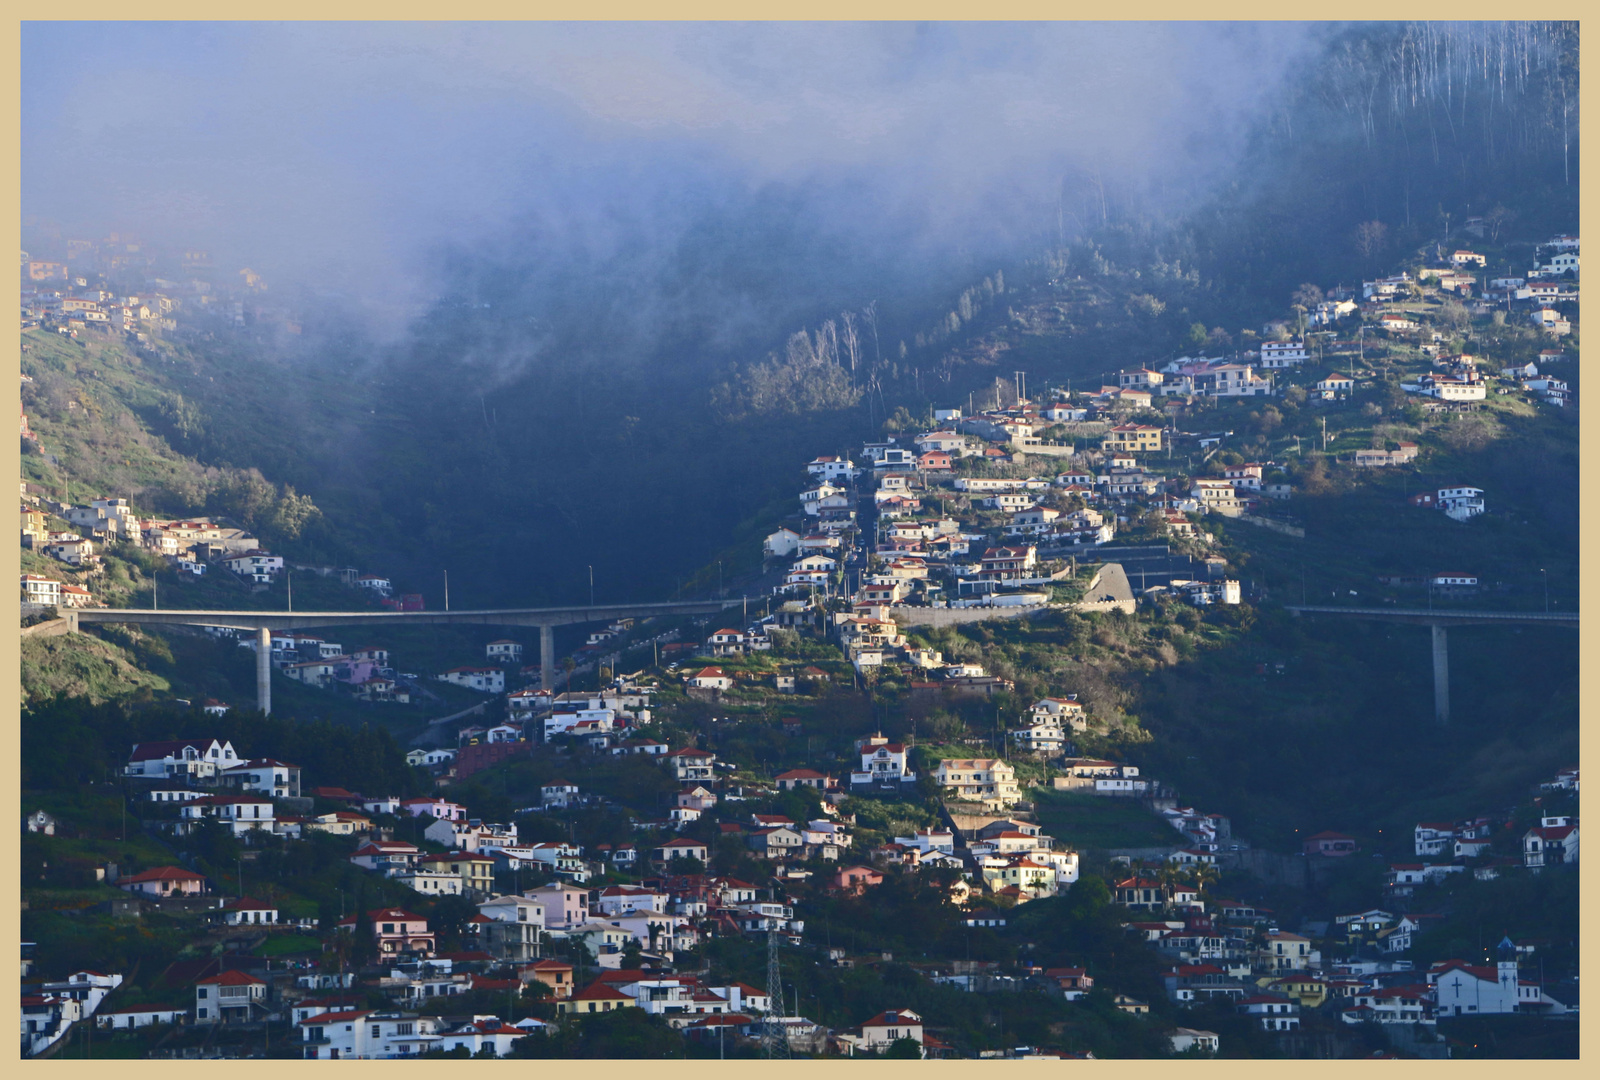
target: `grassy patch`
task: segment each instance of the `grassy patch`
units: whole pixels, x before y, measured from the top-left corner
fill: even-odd
[[[1175,831],[1136,800],[1036,789],[1033,794],[1038,819],[1048,832],[1064,844],[1079,849],[1106,849],[1171,845],[1176,847],[1181,838]]]
[[[255,955],[265,957],[274,957],[312,953],[320,953],[322,947],[319,939],[305,934],[272,935],[255,950]]]

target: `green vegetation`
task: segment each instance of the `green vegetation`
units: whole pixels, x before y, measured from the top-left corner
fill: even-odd
[[[1182,839],[1164,821],[1153,815],[1138,800],[1104,797],[1068,791],[1038,791],[1031,795],[1040,824],[1064,845],[1078,850],[1162,847],[1173,845]]]

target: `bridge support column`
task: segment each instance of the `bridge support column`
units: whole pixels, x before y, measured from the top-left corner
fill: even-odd
[[[1447,632],[1445,626],[1435,623],[1431,625],[1436,720],[1442,724],[1449,721],[1449,693]]]
[[[554,693],[555,669],[555,659],[554,628],[551,624],[540,625],[541,688],[549,692]]]
[[[75,633],[79,632],[79,622],[77,610],[67,609],[64,613],[64,617],[66,621],[66,632],[71,633]]]
[[[257,630],[256,668],[257,700],[258,709],[265,715],[271,715],[271,692],[270,685],[271,663],[271,629],[263,627]]]

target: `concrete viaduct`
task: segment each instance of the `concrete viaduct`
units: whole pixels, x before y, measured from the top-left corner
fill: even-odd
[[[271,712],[271,631],[361,624],[396,626],[440,625],[537,626],[540,630],[542,687],[554,686],[554,630],[556,626],[614,620],[626,617],[715,614],[732,607],[748,606],[745,598],[708,601],[635,604],[608,604],[572,607],[420,612],[364,611],[336,612],[293,612],[84,608],[63,611],[69,633],[85,623],[203,626],[248,630],[256,633],[258,707],[265,715]]]
[[[1302,606],[1285,606],[1297,616],[1329,616],[1430,626],[1432,631],[1435,716],[1438,722],[1447,724],[1449,717],[1449,692],[1447,626],[1483,625],[1554,626],[1579,629],[1579,613],[1519,612],[1345,607],[1337,606]]]

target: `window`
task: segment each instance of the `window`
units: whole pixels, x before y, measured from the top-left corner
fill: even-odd
[[[204,1007],[199,1007],[197,1010],[197,1017],[202,1019],[208,1017],[208,1010]]]
[[[373,1038],[378,1038],[381,1034],[381,1029],[380,1025],[375,1024],[371,1026],[371,1034]]]

